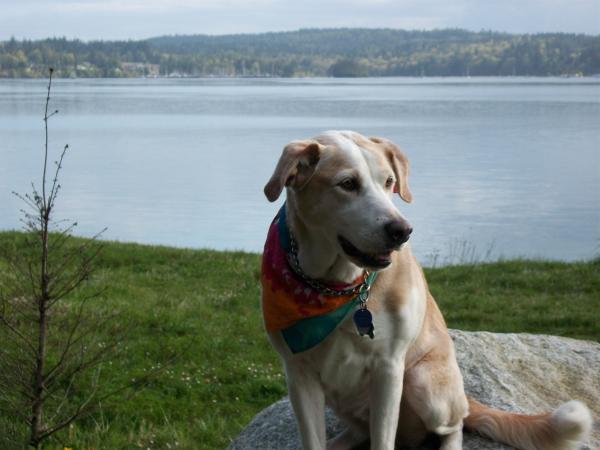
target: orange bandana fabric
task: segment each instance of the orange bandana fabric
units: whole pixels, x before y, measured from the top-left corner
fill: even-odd
[[[356,297],[356,293],[345,296],[327,296],[308,285],[293,271],[288,262],[288,254],[291,248],[291,240],[286,221],[285,203],[272,223],[269,230],[263,253],[261,281],[263,292],[263,311],[265,326],[268,331],[273,332],[286,329],[305,319],[321,316],[332,312],[352,301]],[[331,286],[333,289],[340,290],[362,283],[362,276],[355,284]]]

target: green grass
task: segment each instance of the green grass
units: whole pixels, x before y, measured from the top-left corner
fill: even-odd
[[[90,281],[90,288],[105,287],[106,291],[90,305],[90,311],[119,309],[122,319],[134,325],[128,339],[126,359],[104,367],[102,377],[115,385],[165,362],[173,351],[178,357],[155,376],[143,390],[105,403],[98,414],[85,419],[60,435],[65,445],[77,449],[224,449],[258,411],[285,395],[286,389],[279,360],[267,341],[262,326],[259,304],[259,255],[246,253],[188,250],[108,242],[97,262],[98,270]],[[546,333],[600,341],[600,262],[564,263],[528,261],[508,261],[499,263],[426,269],[431,290],[439,303],[450,327],[471,330]],[[18,233],[0,233],[0,248],[21,248],[23,235]],[[0,434],[11,421],[0,418]],[[46,449],[63,448],[58,441],[52,441]]]

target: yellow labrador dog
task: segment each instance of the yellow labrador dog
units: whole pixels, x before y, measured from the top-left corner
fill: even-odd
[[[494,410],[466,397],[452,342],[442,315],[430,293],[422,270],[412,253],[408,241],[412,228],[391,201],[395,191],[404,201],[411,202],[412,196],[408,183],[409,168],[406,156],[389,140],[364,136],[352,131],[330,131],[312,139],[292,142],[285,147],[275,170],[264,190],[269,201],[275,201],[286,187],[286,203],[271,226],[263,258],[263,311],[270,341],[283,360],[290,397],[299,427],[303,450],[350,449],[370,440],[371,450],[390,450],[401,444],[415,445],[431,431],[441,437],[441,450],[461,450],[463,427],[521,449],[556,450],[575,448],[591,427],[591,414],[582,403],[572,400],[551,413],[528,417]],[[347,426],[347,430],[326,443],[324,408],[327,403]]]

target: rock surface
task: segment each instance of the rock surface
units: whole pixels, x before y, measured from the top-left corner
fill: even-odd
[[[581,400],[589,407],[596,422],[590,439],[580,447],[586,450],[600,450],[600,428],[597,420],[600,416],[600,343],[552,336],[523,334],[500,334],[484,332],[467,332],[451,330],[451,334],[456,346],[458,360],[464,379],[467,394],[485,404],[505,410],[531,414],[555,409],[561,404],[572,399]],[[288,399],[284,398],[259,413],[249,425],[231,445],[228,450],[296,450],[300,448],[299,439],[294,416]],[[508,446],[497,444],[475,435],[465,433],[463,450],[510,450]],[[336,435],[342,427],[333,413],[327,410],[327,428],[328,438]]]

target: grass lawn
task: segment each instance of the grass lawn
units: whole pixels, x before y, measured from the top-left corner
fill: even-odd
[[[90,311],[118,310],[123,320],[133,325],[127,343],[126,358],[104,366],[100,378],[115,385],[165,362],[174,350],[178,357],[156,375],[145,388],[104,403],[99,413],[75,424],[59,436],[63,442],[53,440],[44,448],[103,449],[224,449],[257,412],[287,394],[279,360],[269,345],[263,332],[259,304],[259,254],[189,250],[108,242],[97,262],[98,269],[89,283],[91,289],[102,286],[107,289],[89,307]],[[545,333],[600,341],[600,262],[570,263],[528,261],[508,261],[499,263],[447,267],[426,270],[430,287],[451,327],[466,330]],[[0,249],[10,247],[19,249],[23,236],[18,233],[0,233]],[[12,420],[0,417],[0,437]]]

